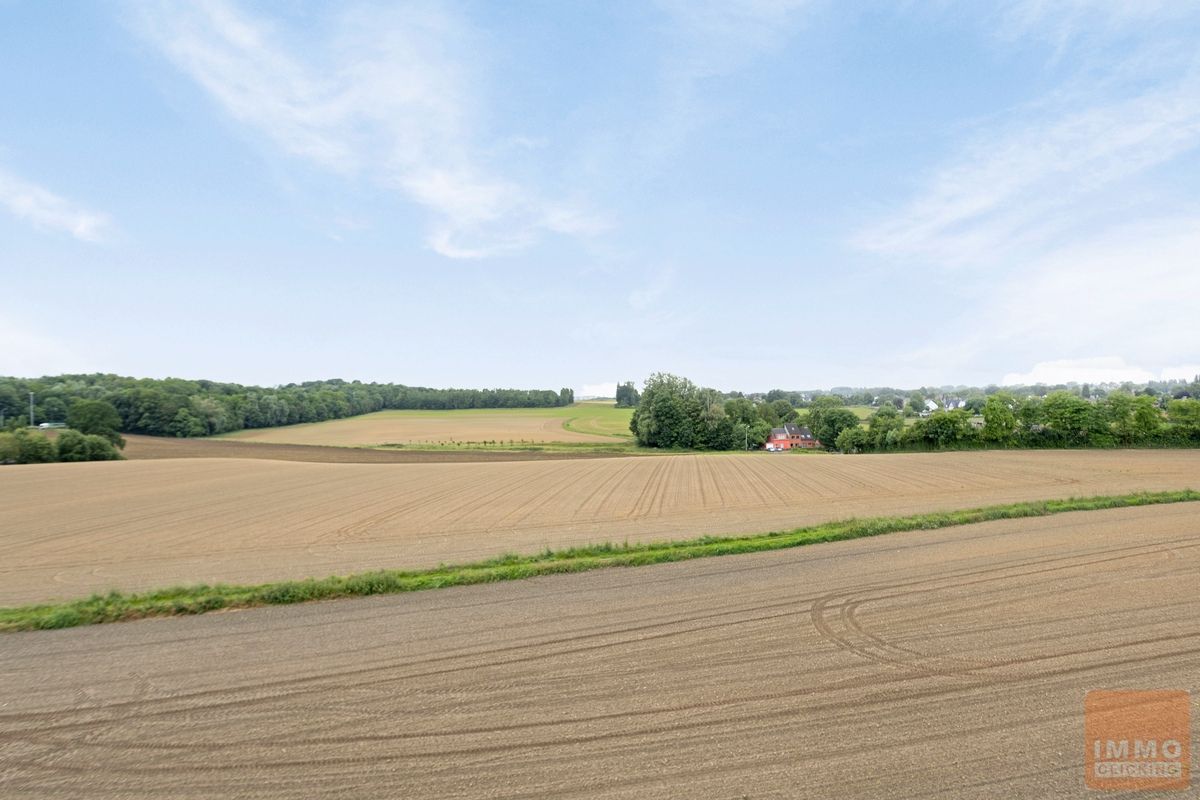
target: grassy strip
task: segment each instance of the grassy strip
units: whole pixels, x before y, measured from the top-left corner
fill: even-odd
[[[1066,512],[1200,501],[1200,491],[1185,490],[1018,503],[948,512],[837,521],[786,531],[739,537],[704,537],[690,540],[637,544],[600,544],[526,556],[510,555],[470,564],[411,571],[389,570],[250,586],[198,585],[131,594],[116,592],[71,602],[0,609],[0,631],[49,629],[161,616],[196,614],[216,610],[415,591],[528,578],[535,576],[687,560],[713,556],[759,552],[903,531],[936,529],[1002,519],[1037,517]]]

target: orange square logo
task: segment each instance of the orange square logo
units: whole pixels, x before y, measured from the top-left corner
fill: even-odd
[[[1085,783],[1088,788],[1112,790],[1146,790],[1187,789],[1190,784],[1191,730],[1190,723],[1190,697],[1187,691],[1154,690],[1142,691],[1117,691],[1095,690],[1087,693],[1085,699]]]

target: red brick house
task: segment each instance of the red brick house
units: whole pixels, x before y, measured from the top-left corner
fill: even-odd
[[[821,447],[821,443],[813,435],[809,428],[791,423],[786,423],[783,427],[773,428],[768,438],[764,449],[771,451],[776,451],[796,449],[816,449]]]

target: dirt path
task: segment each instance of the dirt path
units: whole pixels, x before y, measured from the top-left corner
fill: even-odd
[[[253,460],[201,459],[9,466],[0,471],[0,507],[5,511],[0,536],[0,606],[76,597],[113,588],[132,590],[201,582],[250,583],[385,568],[418,567],[604,541],[632,541],[782,529],[836,518],[913,513],[1046,498],[1200,487],[1200,450],[957,453],[868,456],[715,455],[505,463],[415,464],[329,464]]]
[[[424,798],[981,798],[1090,797],[1083,787],[1082,700],[1087,689],[1137,687],[1196,689],[1200,656],[1200,532],[1195,504],[1072,514],[905,534],[762,554],[415,594],[0,637],[0,795],[9,798],[415,797]]]

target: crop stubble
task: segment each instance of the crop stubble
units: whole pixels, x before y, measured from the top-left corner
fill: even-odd
[[[6,467],[0,478],[0,506],[5,509],[0,541],[0,605],[75,598],[106,589],[139,590],[181,583],[251,583],[389,568],[421,567],[476,560],[506,552],[525,552],[607,541],[638,541],[783,529],[846,517],[905,514],[1037,499],[1200,487],[1200,452],[1180,450],[947,453],[862,456],[717,455],[498,463],[330,464],[231,459],[189,459]]]

